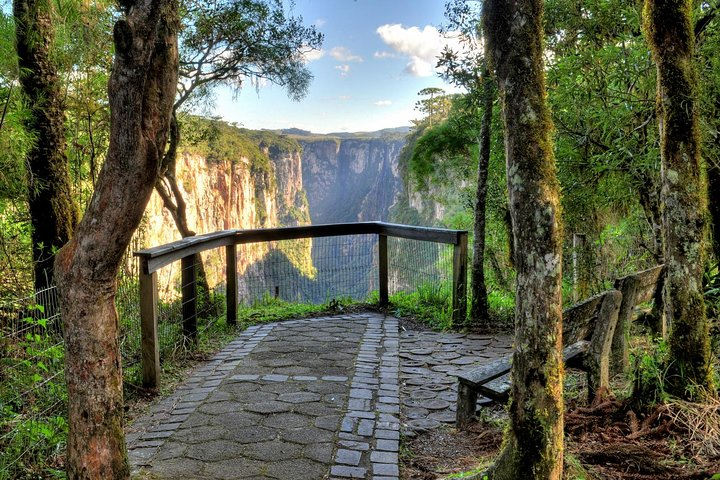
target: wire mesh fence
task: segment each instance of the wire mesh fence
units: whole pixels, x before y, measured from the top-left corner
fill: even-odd
[[[287,302],[321,304],[340,299],[348,299],[356,301],[366,301],[371,293],[378,288],[377,235],[352,235],[339,237],[323,237],[311,239],[272,241],[261,245],[267,248],[264,256],[249,265],[247,259],[253,257],[253,251],[258,248],[258,244],[238,245],[238,297],[240,304],[248,306],[261,303],[268,297],[278,298]]]
[[[62,468],[62,457],[67,429],[67,395],[63,376],[64,352],[60,314],[56,288],[52,287],[26,298],[0,303],[0,480],[45,477]],[[378,236],[368,234],[266,242],[237,246],[237,278],[238,300],[242,306],[261,308],[268,296],[289,303],[324,304],[335,300],[372,301],[379,289]],[[219,248],[183,261],[174,262],[157,271],[158,299],[158,338],[161,359],[166,360],[193,351],[199,338],[225,328],[225,250]],[[450,309],[451,297],[453,246],[391,237],[388,241],[389,293],[415,295],[419,302],[439,302]],[[123,263],[118,280],[116,303],[120,320],[120,344],[126,380],[137,378],[141,359],[141,326],[139,292],[139,262],[129,255]]]
[[[443,294],[449,298],[451,294],[453,261],[453,245],[416,240],[390,237],[388,241],[388,260],[389,280],[388,290],[391,295],[400,292],[421,292],[429,290]]]
[[[67,428],[66,416],[67,402],[64,380],[64,353],[60,315],[55,286],[41,291],[32,296],[0,304],[0,480],[19,478],[32,474],[39,474],[37,458],[48,459],[52,468],[52,457],[60,454]],[[41,463],[47,465],[47,460]]]

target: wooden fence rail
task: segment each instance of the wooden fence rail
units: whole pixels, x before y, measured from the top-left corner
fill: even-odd
[[[379,301],[381,306],[388,305],[388,261],[387,238],[393,237],[454,245],[453,260],[452,316],[454,324],[464,323],[466,313],[468,234],[464,231],[401,225],[379,222],[360,222],[251,230],[228,230],[190,237],[175,242],[133,253],[140,259],[140,275],[141,353],[143,385],[149,388],[158,387],[160,380],[160,367],[158,333],[158,315],[157,270],[178,260],[182,261],[183,333],[191,337],[196,331],[195,317],[196,307],[195,269],[194,260],[196,254],[217,248],[226,248],[226,316],[229,324],[236,323],[238,297],[237,286],[237,245],[275,241],[337,236],[362,235],[378,235],[378,247]]]

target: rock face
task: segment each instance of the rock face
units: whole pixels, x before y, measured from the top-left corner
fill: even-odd
[[[399,136],[384,138],[365,137],[351,138],[326,137],[290,138],[265,132],[239,132],[226,127],[223,135],[244,135],[242,153],[217,155],[211,150],[183,148],[178,159],[176,176],[187,205],[187,224],[198,234],[230,229],[248,229],[344,222],[391,220],[391,210],[401,197],[402,183],[398,167],[398,156],[405,142]],[[338,282],[337,278],[327,276],[323,271],[343,268],[342,262],[357,262],[358,257],[373,258],[374,240],[356,244],[324,243],[322,239],[239,246],[238,252],[238,271],[241,277],[251,279],[246,287],[240,286],[241,293],[256,299],[267,294],[303,301],[326,301]],[[164,207],[160,197],[154,193],[146,212],[145,246],[156,246],[180,239],[171,214]],[[218,249],[203,256],[209,287],[224,283],[224,250]],[[174,265],[161,272],[158,278],[162,296],[170,297],[178,282],[179,265]],[[370,287],[372,261],[362,260],[366,264],[348,283],[366,285],[353,296],[362,297]],[[277,278],[281,270],[285,278]]]
[[[299,140],[302,146],[303,182],[308,195],[312,224],[365,221],[386,221],[390,219],[390,210],[397,200],[403,185],[398,170],[398,157],[405,140],[382,138],[371,138],[343,139],[329,138],[318,140]]]
[[[183,149],[178,158],[176,176],[180,190],[187,205],[187,218],[189,227],[198,234],[230,229],[248,229],[303,225],[310,223],[307,201],[302,182],[300,148],[288,151],[260,144],[251,159],[245,156],[213,161],[189,149]],[[181,239],[170,212],[164,208],[161,197],[155,191],[146,210],[146,225],[143,242],[147,246],[155,246]],[[203,255],[205,270],[210,288],[224,281],[224,253],[221,248]],[[241,246],[238,257],[238,270],[241,274],[251,269],[269,253],[268,245]],[[293,243],[293,250],[286,255],[301,272],[311,270],[311,241]],[[179,265],[172,269],[169,265],[159,273],[159,286],[169,297],[176,285]]]

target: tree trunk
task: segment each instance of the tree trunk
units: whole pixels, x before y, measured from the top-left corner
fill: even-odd
[[[58,253],[55,265],[65,327],[69,430],[67,450],[67,470],[69,479],[127,479],[129,474],[122,424],[123,409],[121,360],[118,341],[119,323],[115,307],[116,277],[123,255],[140,221],[158,176],[161,158],[165,147],[177,80],[178,63],[177,42],[178,9],[176,0],[127,0],[122,3],[124,14],[117,22],[114,29],[115,57],[108,89],[111,113],[110,145],[92,199],[73,239]]]
[[[663,249],[662,226],[661,204],[657,179],[649,174],[641,173],[639,176],[639,201],[652,232],[652,243],[650,249],[656,263],[658,264],[663,263]]]
[[[14,0],[13,5],[16,33],[16,49],[18,55],[21,85],[30,107],[30,115],[26,122],[26,129],[35,139],[26,156],[28,187],[28,200],[32,230],[32,236],[35,290],[46,288],[52,281],[55,252],[69,240],[77,223],[78,211],[72,198],[66,149],[64,125],[64,109],[57,70],[50,57],[51,45],[54,39],[54,31],[51,16],[51,2],[47,0]]]
[[[470,318],[473,325],[485,329],[489,328],[488,302],[484,271],[486,219],[487,181],[490,157],[492,112],[494,96],[494,85],[487,68],[483,71],[483,110],[480,129],[480,135],[478,139],[479,154],[478,159],[478,174],[475,204],[473,256],[472,255],[471,276],[472,288]]]
[[[539,0],[489,0],[485,7],[484,19],[489,50],[499,87],[503,110],[508,187],[517,273],[515,327],[511,399],[509,408],[510,426],[506,434],[505,447],[488,473],[493,479],[561,479],[563,467],[563,409],[562,310],[561,289],[562,243],[559,223],[559,186],[556,178],[551,135],[552,126],[547,105],[543,61],[543,2]]]
[[[670,355],[668,367],[668,386],[671,392],[687,399],[697,398],[701,392],[694,385],[713,390],[712,377],[709,326],[705,310],[702,287],[707,213],[707,187],[703,181],[696,96],[696,81],[693,69],[694,35],[691,21],[693,4],[690,0],[679,1],[645,0],[645,33],[652,50],[658,73],[658,114],[661,144],[661,171],[665,260],[667,268],[665,308],[670,329]]]

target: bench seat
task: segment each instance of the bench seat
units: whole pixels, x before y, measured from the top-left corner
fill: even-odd
[[[588,398],[593,399],[596,391],[609,385],[609,358],[612,339],[617,321],[622,295],[619,291],[612,289],[590,298],[565,310],[563,314],[563,338],[565,345],[563,352],[564,364],[569,367],[579,368],[588,372]],[[456,373],[458,381],[456,423],[459,429],[465,427],[476,414],[478,394],[501,403],[508,400],[511,389],[512,354],[494,360],[486,364]]]
[[[485,397],[500,402],[508,401],[511,384],[510,377],[512,354],[508,354],[491,362],[457,374],[460,384],[475,391]],[[583,357],[590,347],[590,341],[582,340],[564,348],[563,353],[564,362],[569,366],[581,366]]]

